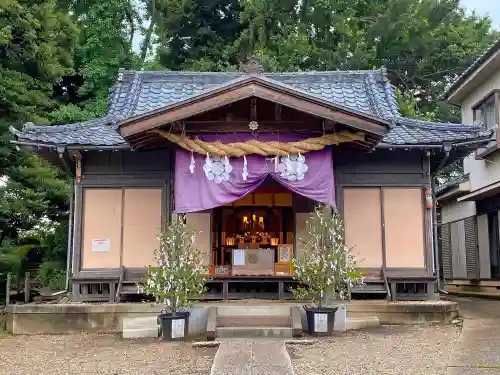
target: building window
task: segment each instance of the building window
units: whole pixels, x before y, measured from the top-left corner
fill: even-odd
[[[474,107],[474,120],[483,122],[485,126],[489,129],[496,125],[499,111],[498,104],[498,92],[494,92],[494,93],[490,95],[484,100],[480,103]]]

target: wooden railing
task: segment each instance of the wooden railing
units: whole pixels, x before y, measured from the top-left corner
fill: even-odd
[[[13,296],[17,296],[24,292],[24,296],[23,301],[19,301],[18,297],[16,300],[20,302],[29,303],[31,299],[31,295],[38,285],[38,281],[35,279],[31,279],[31,272],[25,272],[22,287],[16,279],[14,274],[8,273],[0,274],[0,285],[3,285],[0,295],[1,297],[3,294],[5,305],[11,304]]]

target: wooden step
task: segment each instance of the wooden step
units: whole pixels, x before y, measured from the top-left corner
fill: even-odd
[[[291,316],[278,316],[280,315],[268,316],[262,315],[260,316],[217,316],[217,327],[291,327],[292,321]]]
[[[365,284],[361,286],[354,287],[351,291],[351,293],[363,293],[382,294],[387,294],[387,290],[385,285],[383,281],[379,282],[375,281],[365,281]]]
[[[120,294],[138,294],[138,288],[136,284],[123,284],[120,291]]]

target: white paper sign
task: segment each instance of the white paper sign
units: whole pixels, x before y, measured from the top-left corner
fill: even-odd
[[[327,323],[328,319],[328,315],[327,314],[323,314],[315,313],[314,316],[314,332],[328,332],[328,327]]]
[[[110,239],[108,238],[103,238],[101,239],[93,239],[92,242],[92,251],[104,252],[108,252],[110,248]]]
[[[245,250],[243,249],[237,249],[233,250],[233,265],[238,266],[246,265],[245,264]]]
[[[184,338],[185,320],[183,319],[173,319],[172,322],[171,332],[172,334],[172,338]]]

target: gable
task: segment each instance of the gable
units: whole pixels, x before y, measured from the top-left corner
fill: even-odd
[[[226,105],[252,97],[263,99],[327,120],[378,135],[386,134],[389,130],[389,120],[343,106],[309,93],[261,76],[248,76],[242,78],[238,78],[214,89],[199,94],[174,103],[165,107],[123,120],[119,124],[120,134],[125,138],[169,124],[177,122]]]

